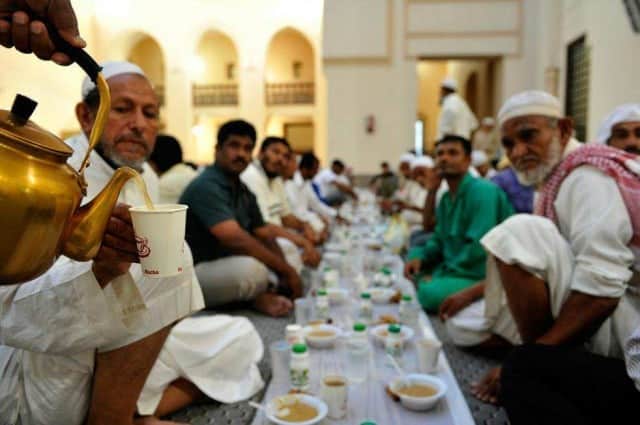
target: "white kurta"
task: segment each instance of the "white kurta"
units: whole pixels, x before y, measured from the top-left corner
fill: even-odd
[[[330,168],[327,168],[322,170],[314,177],[313,181],[319,188],[321,196],[325,198],[333,196],[339,193],[339,189],[332,183],[336,182],[338,177]]]
[[[412,207],[416,207],[422,209],[424,208],[425,203],[428,193],[428,191],[415,181],[412,180],[407,183],[406,192],[406,199],[405,203]],[[410,232],[422,229],[423,221],[423,213],[414,210],[406,209],[402,211],[401,215],[410,227]]]
[[[159,203],[164,204],[173,204],[177,203],[183,191],[188,185],[198,174],[193,168],[185,164],[179,163],[172,167],[159,177]]]
[[[282,226],[281,218],[291,213],[291,211],[285,190],[283,181],[281,177],[276,177],[272,179],[268,178],[259,161],[253,161],[239,177],[256,196],[257,202],[265,222],[277,225]]]
[[[273,179],[268,178],[259,161],[253,161],[240,176],[241,179],[254,194],[262,215],[265,222],[279,226],[282,226],[282,217],[289,215],[291,211],[282,179],[280,176]],[[277,238],[276,240],[284,254],[286,260],[299,274],[303,267],[303,264],[301,256],[297,246],[291,240],[284,238]]]
[[[478,122],[476,118],[465,101],[456,93],[451,93],[444,98],[442,105],[438,124],[437,137],[438,140],[447,134],[461,136],[470,140],[471,132],[478,127]]]
[[[285,182],[285,188],[289,204],[292,209],[292,213],[301,220],[308,222],[313,227],[316,232],[320,232],[324,229],[325,225],[321,217],[329,219],[337,216],[337,210],[326,205],[319,199],[313,190],[309,181],[305,181],[297,170],[293,178]]]
[[[167,279],[148,279],[143,277],[138,264],[133,265],[127,274],[116,279],[102,290],[91,271],[91,262],[80,263],[61,257],[49,271],[38,278],[24,284],[0,287],[0,392],[0,418],[7,419],[7,423],[62,425],[82,424],[88,407],[95,351],[109,351],[138,340],[204,307],[201,291],[194,275],[190,253],[187,249],[184,273]],[[97,154],[93,153],[86,175],[90,200],[107,182],[113,171]],[[76,152],[70,162],[76,167],[87,148],[86,137],[80,135],[69,142]],[[132,204],[142,204],[142,198],[131,184],[121,192],[120,200]],[[143,177],[153,196],[157,196],[157,179],[149,167],[145,167]]]

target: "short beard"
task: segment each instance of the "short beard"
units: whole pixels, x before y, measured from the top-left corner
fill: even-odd
[[[514,170],[518,180],[523,186],[536,186],[543,182],[552,172],[559,163],[561,162],[563,153],[563,148],[560,142],[560,138],[556,135],[552,140],[548,151],[547,159],[535,168],[530,170],[520,171],[514,166]]]
[[[148,154],[141,158],[137,160],[135,160],[124,158],[117,153],[115,149],[110,148],[106,148],[107,144],[101,142],[98,146],[100,146],[103,155],[107,158],[114,164],[118,167],[126,166],[132,168],[138,172],[142,171],[144,163],[146,162],[150,154]]]

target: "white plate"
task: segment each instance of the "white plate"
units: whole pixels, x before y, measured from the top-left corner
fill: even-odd
[[[306,326],[303,328],[303,332],[306,342],[311,346],[317,348],[325,348],[333,346],[338,337],[342,335],[341,329],[335,326],[327,324],[319,324],[321,325]],[[315,336],[310,334],[314,331],[319,331],[329,331],[334,334],[330,336]]]
[[[440,379],[432,375],[420,374],[410,374],[405,377],[398,378],[391,382],[389,385],[390,390],[398,396],[403,406],[410,410],[423,411],[433,408],[438,401],[444,396],[447,390],[446,384]],[[401,394],[398,391],[403,387],[410,384],[423,384],[434,388],[438,391],[433,396],[425,397],[414,397]]]
[[[340,304],[344,302],[348,299],[349,293],[347,289],[341,288],[336,288],[332,287],[326,289],[327,294],[330,302],[336,304]]]
[[[328,412],[328,408],[325,402],[315,397],[304,394],[293,394],[276,397],[269,402],[267,406],[267,419],[273,423],[280,425],[310,425],[317,424],[325,418]],[[302,422],[291,422],[285,421],[275,416],[275,413],[281,408],[286,408],[286,405],[294,402],[297,400],[315,408],[318,412],[315,418]]]
[[[396,290],[389,288],[384,288],[372,287],[367,289],[367,292],[371,295],[371,299],[373,303],[382,304],[389,303],[390,299],[396,292]]]
[[[389,324],[382,324],[371,328],[370,332],[378,343],[384,344],[386,337],[386,332],[388,332]],[[414,330],[407,326],[401,326],[401,335],[404,343],[406,344],[414,335]]]

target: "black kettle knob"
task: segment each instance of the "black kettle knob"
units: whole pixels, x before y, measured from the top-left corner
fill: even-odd
[[[11,113],[14,119],[18,121],[21,125],[27,122],[33,113],[37,105],[37,102],[21,94],[17,94],[14,100],[13,104],[11,108]]]

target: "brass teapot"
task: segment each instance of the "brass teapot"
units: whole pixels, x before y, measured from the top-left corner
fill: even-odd
[[[95,124],[89,139],[89,149],[79,170],[75,170],[66,163],[73,152],[62,140],[29,120],[37,103],[18,94],[10,111],[0,110],[0,210],[3,216],[0,222],[0,285],[20,283],[36,278],[50,268],[61,254],[79,261],[88,261],[98,253],[106,226],[121,189],[128,179],[138,174],[133,169],[126,167],[119,168],[107,186],[89,203],[80,207],[81,200],[86,193],[86,184],[83,174],[91,151],[100,140],[110,108],[110,99],[108,85],[100,73],[101,68],[83,51],[67,45],[67,49],[75,49],[71,53],[76,62],[86,71],[97,85],[100,96],[100,103]]]

